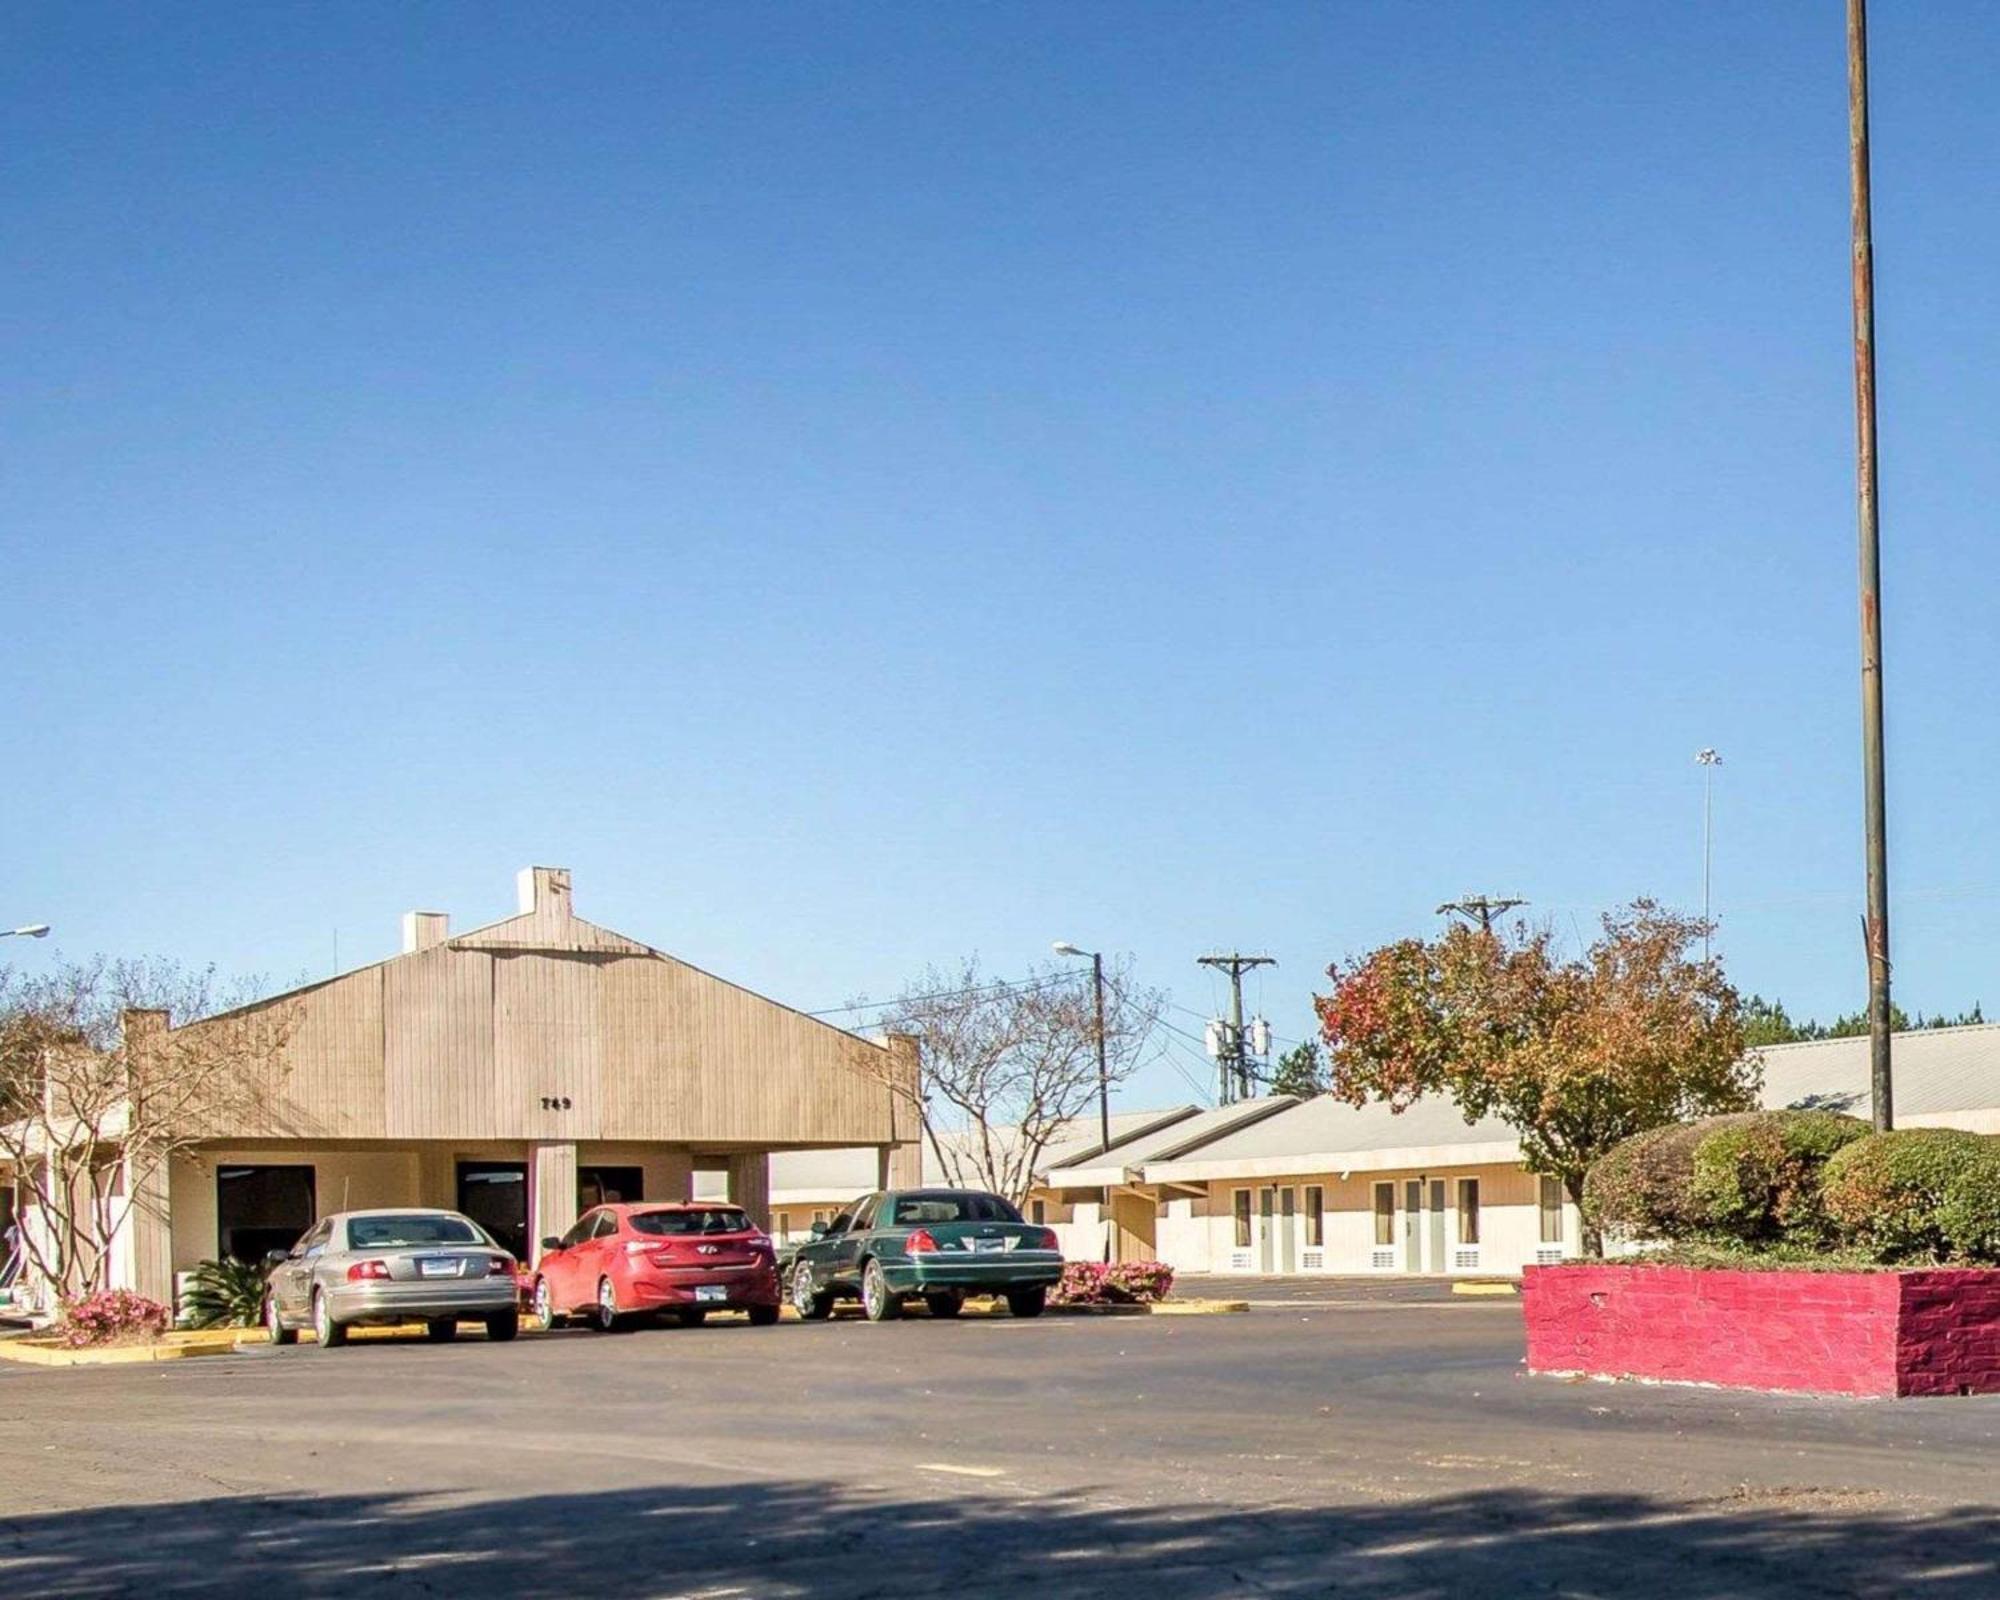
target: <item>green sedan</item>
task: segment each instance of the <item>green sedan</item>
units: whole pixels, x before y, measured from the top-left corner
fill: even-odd
[[[803,1320],[824,1320],[839,1298],[859,1298],[871,1322],[897,1318],[907,1298],[921,1297],[934,1317],[956,1317],[969,1294],[1004,1295],[1013,1316],[1032,1317],[1042,1313],[1049,1288],[1060,1280],[1063,1264],[1057,1236],[1048,1228],[1024,1222],[1014,1206],[999,1196],[976,1190],[929,1188],[871,1193],[854,1202],[797,1249],[788,1279],[791,1302]]]

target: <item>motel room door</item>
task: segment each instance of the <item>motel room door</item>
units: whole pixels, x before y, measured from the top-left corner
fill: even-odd
[[[1441,1179],[1409,1179],[1402,1184],[1402,1237],[1404,1271],[1413,1274],[1444,1271],[1446,1256],[1445,1182]]]

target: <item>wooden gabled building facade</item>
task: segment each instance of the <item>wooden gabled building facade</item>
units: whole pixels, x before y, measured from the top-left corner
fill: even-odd
[[[451,1205],[475,1216],[526,1259],[599,1198],[686,1199],[696,1170],[726,1171],[729,1194],[761,1219],[768,1214],[768,1155],[778,1150],[872,1146],[885,1184],[917,1175],[916,1042],[858,1037],[574,915],[567,870],[535,866],[519,874],[519,914],[456,936],[442,913],[408,913],[400,955],[263,1002],[290,1008],[287,1043],[252,1112],[179,1159],[134,1215],[127,1281],[163,1298],[176,1273],[217,1254],[249,1259],[289,1240],[319,1213],[365,1205]]]

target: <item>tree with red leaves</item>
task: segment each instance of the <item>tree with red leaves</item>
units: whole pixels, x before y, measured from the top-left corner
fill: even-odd
[[[1745,1052],[1741,1000],[1717,963],[1696,956],[1705,925],[1642,899],[1602,917],[1602,933],[1579,958],[1563,959],[1548,928],[1481,929],[1456,924],[1435,940],[1402,940],[1327,970],[1334,988],[1314,1002],[1329,1055],[1330,1091],[1357,1105],[1384,1100],[1399,1112],[1427,1094],[1448,1096],[1470,1121],[1495,1115],[1518,1131],[1526,1167],[1557,1178],[1580,1205],[1585,1174],[1595,1158],[1634,1133],[1676,1120],[1755,1107],[1762,1063]],[[1587,1231],[1585,1247],[1595,1253],[1600,1241]]]

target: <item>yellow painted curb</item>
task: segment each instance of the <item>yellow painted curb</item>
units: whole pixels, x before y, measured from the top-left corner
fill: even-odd
[[[236,1348],[234,1342],[213,1344],[162,1343],[97,1349],[88,1348],[70,1349],[18,1340],[0,1342],[0,1359],[19,1363],[54,1367],[141,1364],[226,1353]]]
[[[1452,1283],[1451,1291],[1454,1295],[1474,1297],[1513,1297],[1519,1292],[1513,1282],[1491,1282],[1465,1281]]]
[[[1177,1315],[1194,1316],[1247,1313],[1251,1304],[1245,1300],[1169,1300],[1152,1304],[1147,1308],[1152,1315]]]

